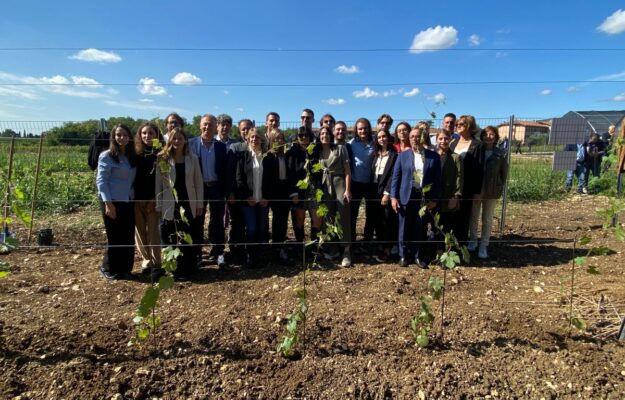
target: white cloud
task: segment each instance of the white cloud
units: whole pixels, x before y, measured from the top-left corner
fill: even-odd
[[[596,29],[607,34],[612,35],[619,34],[625,31],[625,11],[620,9],[612,14],[603,21]]]
[[[139,102],[146,103],[151,103],[155,101],[152,99],[146,98],[142,98],[138,100]]]
[[[373,90],[366,86],[363,90],[359,91],[355,91],[352,93],[355,98],[365,98],[376,97],[380,94],[379,93]]]
[[[542,96],[548,96],[552,94],[552,90],[550,89],[546,89],[542,90],[539,94]]]
[[[480,36],[476,34],[472,34],[468,39],[468,42],[470,46],[479,46],[481,42],[481,40]]]
[[[12,97],[14,98],[16,97],[31,100],[35,100],[40,98],[38,95],[28,90],[24,90],[24,88],[13,86],[0,86],[0,96]]]
[[[102,51],[94,48],[90,48],[88,49],[82,50],[68,58],[73,59],[84,61],[86,62],[109,63],[119,63],[122,59],[119,55],[113,52]]]
[[[607,75],[599,76],[591,79],[588,81],[601,81],[620,80],[624,78],[625,78],[625,71],[620,72]]]
[[[416,34],[409,50],[412,53],[419,53],[429,51],[434,51],[448,48],[454,45],[458,42],[457,30],[452,26],[441,27],[439,24],[438,26],[429,28]]]
[[[413,88],[413,89],[409,91],[404,93],[403,96],[406,97],[412,97],[417,96],[420,92],[421,91],[417,88]]]
[[[82,76],[71,76],[71,79],[74,84],[88,86],[94,88],[101,88],[102,86],[101,84],[94,79],[88,77]]]
[[[579,92],[581,90],[580,88],[575,86],[572,86],[567,88],[567,92],[571,93],[575,92]]]
[[[442,93],[436,93],[432,98],[436,104],[444,104],[446,100],[446,95]]]
[[[49,77],[40,77],[24,76],[7,73],[0,71],[0,80],[20,83],[29,85],[31,86],[24,86],[21,90],[28,94],[23,95],[20,97],[34,99],[39,98],[36,94],[37,91],[41,91],[75,97],[88,98],[96,98],[109,97],[105,94],[94,90],[103,87],[95,79],[82,76],[71,76],[71,80],[61,75],[56,75]],[[92,85],[80,89],[76,89],[75,84],[85,84],[87,83]]]
[[[616,102],[621,102],[625,101],[625,92],[624,92],[615,96],[612,100]]]
[[[385,91],[382,93],[383,97],[388,97],[395,96],[399,95],[404,92],[404,89],[402,88],[398,90],[392,89],[388,91]]]
[[[224,95],[229,95],[229,91],[227,90],[223,90]]]
[[[329,105],[341,105],[345,104],[345,100],[342,98],[331,98],[323,100],[323,102]]]
[[[140,79],[138,87],[139,92],[144,95],[157,96],[166,95],[167,91],[164,87],[158,86],[156,80],[152,78],[145,77]]]
[[[344,65],[341,65],[334,70],[334,71],[342,74],[352,74],[359,73],[360,71],[359,67],[355,65],[348,66]]]
[[[195,75],[188,72],[180,72],[175,75],[171,80],[171,82],[177,85],[182,85],[187,86],[198,85],[202,83],[201,79]]]

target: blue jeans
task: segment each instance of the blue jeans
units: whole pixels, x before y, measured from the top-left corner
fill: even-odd
[[[586,179],[587,175],[587,170],[583,162],[576,162],[576,166],[575,170],[571,170],[567,171],[567,175],[565,184],[568,191],[572,188],[573,176],[576,176],[578,181],[577,192],[582,192],[583,188],[587,188],[587,183]]]
[[[246,243],[266,243],[268,239],[268,231],[267,233],[268,221],[269,207],[262,207],[258,204],[250,207],[246,202],[243,209],[246,231]],[[248,247],[248,252],[251,250],[249,245]]]

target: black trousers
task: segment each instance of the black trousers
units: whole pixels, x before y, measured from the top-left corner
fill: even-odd
[[[112,219],[105,215],[105,203],[101,201],[101,208],[107,239],[107,246],[101,266],[103,270],[118,275],[132,272],[134,261],[134,254],[135,236],[134,229],[135,223],[134,204],[130,202],[113,202],[116,212],[116,218]]]
[[[468,236],[470,220],[472,211],[472,197],[468,198],[461,198],[459,202],[460,204],[459,210],[454,213],[453,219],[453,228],[456,238],[461,245],[466,244],[468,240]]]
[[[203,232],[202,226],[200,221],[203,221],[203,216],[193,217],[188,201],[181,201],[182,206],[185,210],[185,216],[189,222],[188,224],[180,219],[180,205],[176,204],[176,209],[174,215],[174,220],[163,220],[161,223],[161,238],[164,245],[173,245],[174,248],[180,248],[182,255],[177,261],[177,267],[174,275],[178,276],[182,276],[190,274],[196,270],[202,247],[196,245],[202,244]],[[194,247],[184,242],[179,234],[190,233]],[[183,246],[175,246],[179,244]]]
[[[286,240],[289,211],[291,207],[291,200],[289,197],[289,188],[286,182],[278,182],[275,189],[277,194],[277,199],[270,202],[270,205],[272,213],[272,220],[271,235],[273,244],[283,244]]]
[[[357,237],[356,226],[361,200],[365,200],[365,216],[364,239],[366,241],[371,241],[373,237],[374,226],[372,218],[373,212],[372,210],[373,206],[372,200],[377,199],[376,185],[372,183],[364,183],[352,181],[351,186],[352,197],[351,206],[351,221],[352,241],[355,242]]]
[[[384,242],[397,242],[398,232],[398,217],[391,207],[391,200],[385,207],[381,203],[381,195],[378,199],[371,202],[371,217],[373,228],[375,232],[377,241]],[[394,243],[383,243],[381,247],[390,249]]]

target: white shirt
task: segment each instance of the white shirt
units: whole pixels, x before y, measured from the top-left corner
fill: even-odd
[[[258,202],[262,199],[262,175],[263,171],[262,162],[262,153],[257,153],[252,150],[250,150],[252,154],[253,166],[253,184],[254,182],[253,194],[254,200]]]
[[[420,152],[414,152],[413,150],[414,158],[414,167],[416,175],[417,176],[419,177],[419,182],[415,179],[413,183],[413,187],[416,189],[421,189],[423,180],[424,164],[422,157]]]
[[[376,161],[375,168],[375,173],[376,177],[383,174],[385,168],[388,160],[389,158],[389,154],[387,151],[386,155],[378,157]]]

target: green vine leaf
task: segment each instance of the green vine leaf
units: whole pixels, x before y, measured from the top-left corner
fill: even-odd
[[[423,218],[427,210],[427,208],[428,207],[424,206],[422,207],[421,207],[418,213],[419,217],[422,218]]]
[[[625,231],[621,225],[619,224],[617,224],[613,230],[615,238],[620,241],[625,241]]]
[[[574,262],[576,266],[580,266],[584,265],[586,261],[586,257],[582,256],[581,256],[574,258]]]
[[[312,168],[312,173],[317,173],[323,170],[324,168],[320,161],[319,163],[314,164]]]
[[[586,329],[586,323],[583,319],[578,317],[574,317],[571,321],[572,323],[578,330],[583,331]]]
[[[315,193],[315,199],[317,203],[320,203],[322,201],[323,197],[323,191],[321,189],[317,189]]]
[[[320,204],[317,210],[317,214],[319,217],[323,217],[327,215],[328,211],[328,207],[324,204]]]
[[[305,179],[301,180],[298,181],[296,185],[298,189],[303,190],[304,190],[308,189],[309,185],[309,178],[308,175]]]
[[[591,238],[589,235],[583,235],[579,240],[579,244],[580,246],[584,246],[590,243],[592,239]]]
[[[160,293],[160,289],[152,286],[149,286],[146,290],[141,300],[139,307],[137,311],[137,315],[145,318],[149,316],[150,313],[155,306],[157,302]]]
[[[174,284],[174,279],[172,276],[164,275],[159,278],[159,282],[158,283],[159,289],[164,290],[171,288]]]
[[[308,155],[312,155],[316,146],[316,144],[312,143],[308,145],[306,149]]]
[[[600,247],[595,247],[589,250],[589,255],[604,256],[610,254],[610,250],[611,251],[608,247],[604,246],[598,246]]]
[[[589,265],[586,271],[587,273],[591,274],[596,275],[600,274],[600,271],[599,271],[597,266],[593,265]]]
[[[431,289],[432,294],[432,298],[436,300],[440,299],[442,295],[444,286],[443,281],[441,278],[437,277],[430,277],[428,283],[428,284]]]

